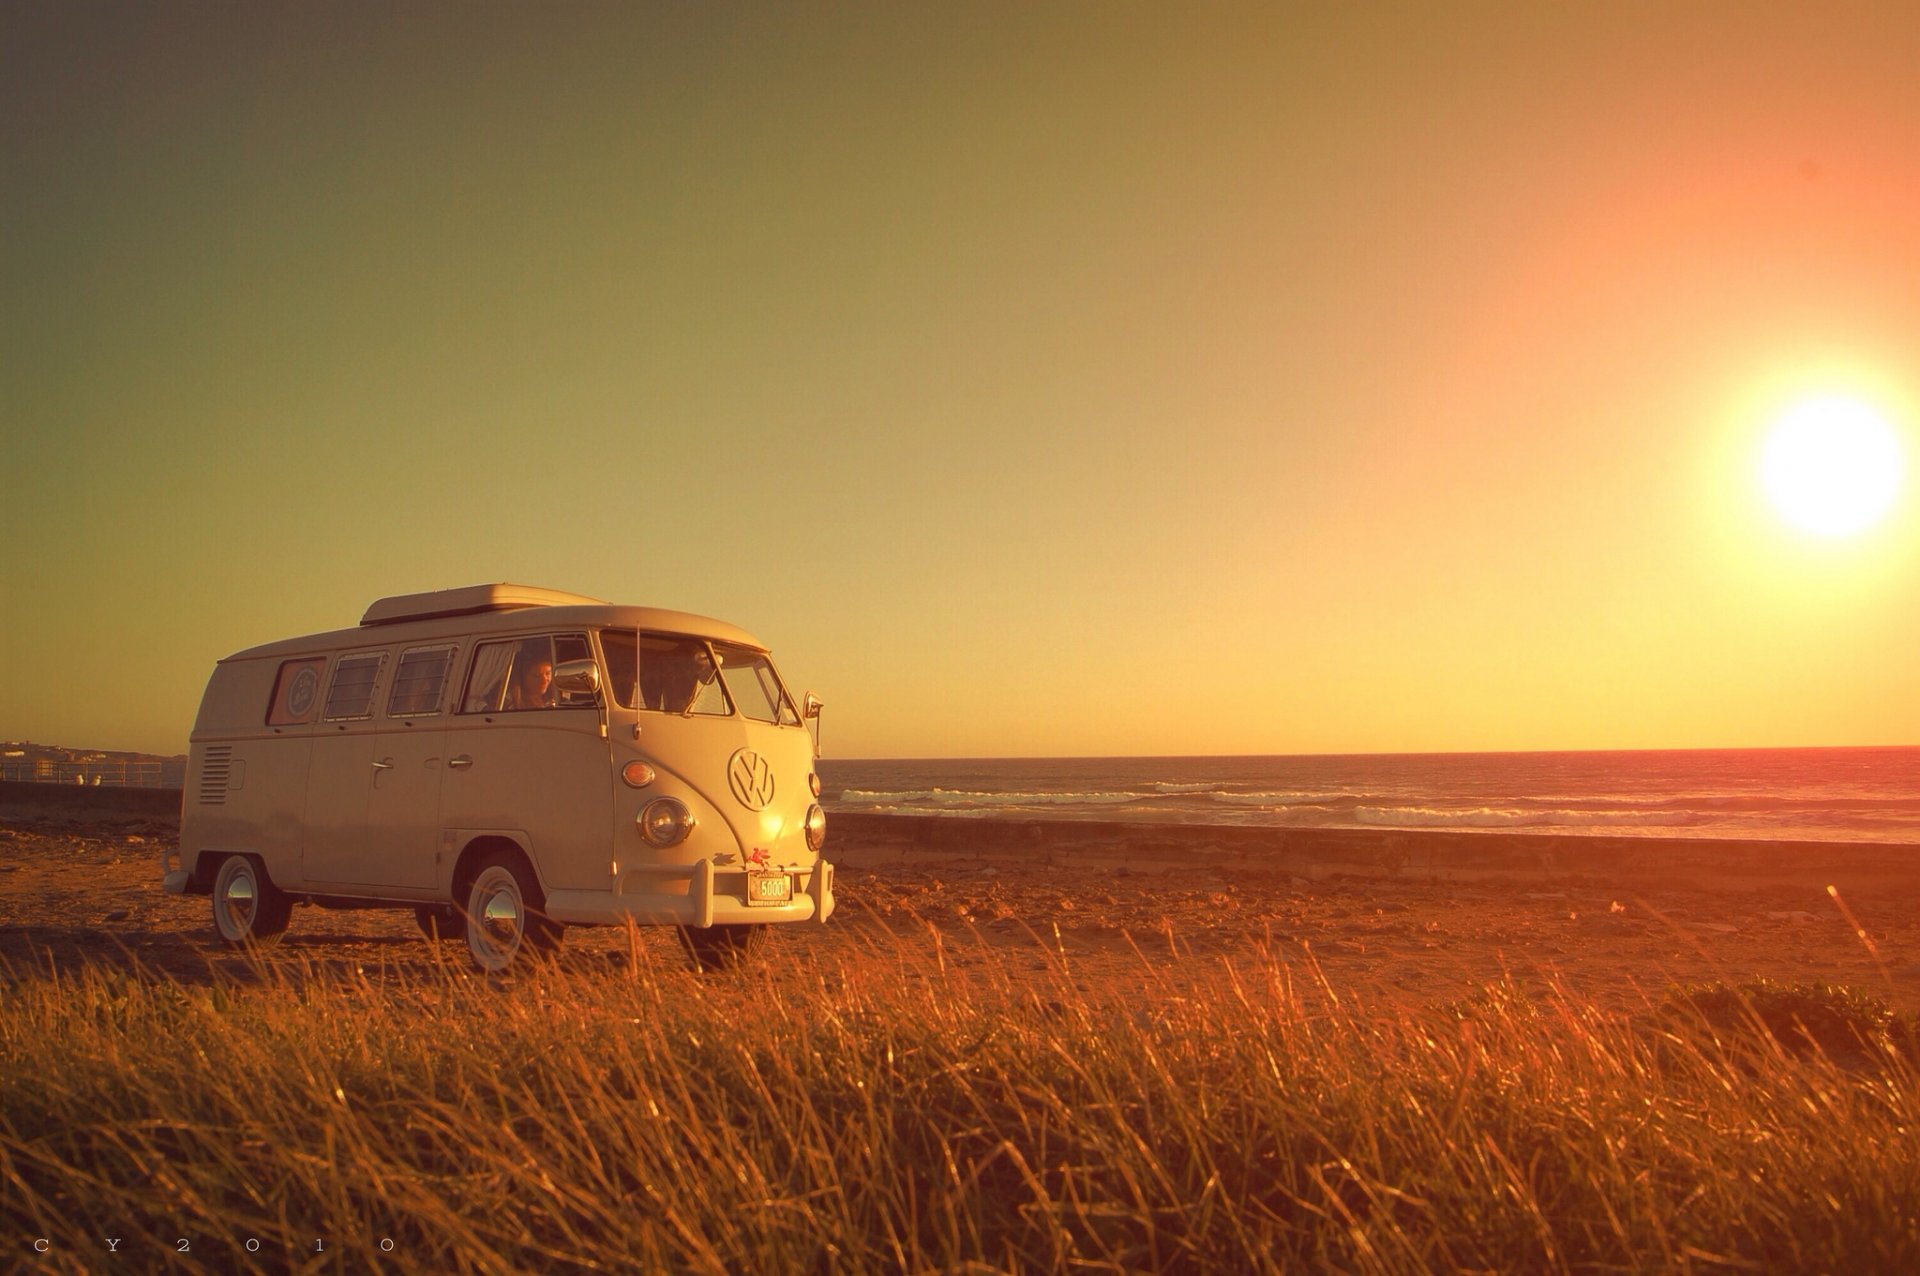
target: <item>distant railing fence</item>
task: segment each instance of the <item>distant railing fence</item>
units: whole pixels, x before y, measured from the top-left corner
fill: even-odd
[[[186,761],[140,762],[110,760],[90,761],[64,761],[48,759],[0,759],[0,780],[109,787],[184,788]]]

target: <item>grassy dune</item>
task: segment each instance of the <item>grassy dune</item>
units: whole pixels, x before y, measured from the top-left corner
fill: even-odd
[[[47,1236],[54,1270],[104,1267],[106,1236],[141,1267],[461,1271],[672,1269],[676,1271],[1178,1270],[1920,1270],[1920,1097],[1911,1026],[1864,998],[1828,989],[1710,988],[1623,1016],[1497,984],[1465,1002],[1408,1017],[1337,996],[1305,965],[1222,966],[1208,993],[1121,999],[1082,986],[1065,957],[987,953],[960,971],[922,934],[840,958],[785,954],[749,970],[696,977],[651,938],[613,968],[566,966],[493,981],[447,966],[333,971],[280,955],[240,979],[199,987],[107,969],[8,973],[0,1032],[0,1177],[10,1262]]]

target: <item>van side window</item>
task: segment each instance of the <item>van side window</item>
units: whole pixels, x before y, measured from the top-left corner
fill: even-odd
[[[461,714],[523,711],[564,707],[560,702],[552,680],[557,648],[561,659],[591,659],[591,648],[584,634],[570,634],[557,637],[545,635],[482,643],[476,649],[461,702]]]
[[[473,656],[460,709],[463,714],[494,712],[499,709],[518,644],[514,642],[491,642],[477,645]]]
[[[533,643],[545,644],[545,639],[488,642],[477,645],[470,668],[460,711],[464,713],[488,713],[500,711],[506,702],[516,664],[523,667],[534,658]],[[529,649],[522,652],[523,645]]]
[[[408,649],[401,654],[387,708],[387,717],[399,717],[432,715],[441,712],[443,696],[455,649],[451,645]]]
[[[279,669],[266,719],[267,724],[275,726],[306,724],[311,721],[319,701],[320,680],[326,661],[324,657],[283,662]]]
[[[371,718],[375,687],[386,658],[385,652],[344,656],[336,667],[326,701],[324,717],[329,721]]]
[[[641,696],[640,708],[668,712],[725,716],[731,711],[706,642],[694,638],[642,632],[638,642],[639,681]]]

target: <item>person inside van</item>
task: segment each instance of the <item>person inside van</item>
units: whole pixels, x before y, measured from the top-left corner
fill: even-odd
[[[536,641],[523,646],[515,663],[515,673],[503,705],[506,711],[549,708],[555,706],[556,698],[552,683],[553,663],[546,641]]]
[[[712,680],[712,666],[704,651],[689,648],[658,662],[657,677],[659,694],[654,706],[669,712],[684,713],[693,709],[701,693]]]

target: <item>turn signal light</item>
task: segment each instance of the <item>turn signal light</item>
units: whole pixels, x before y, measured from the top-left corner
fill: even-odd
[[[621,773],[625,783],[634,788],[645,788],[656,780],[656,773],[652,767],[642,761],[633,761],[626,764]]]

